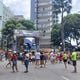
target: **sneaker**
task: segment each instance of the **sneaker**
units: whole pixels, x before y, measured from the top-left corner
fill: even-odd
[[[24,71],[24,73],[27,73],[29,71]]]
[[[77,71],[73,71],[72,73],[77,73]]]

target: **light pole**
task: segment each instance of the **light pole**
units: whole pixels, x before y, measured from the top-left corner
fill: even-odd
[[[64,27],[63,20],[64,8],[64,2],[65,1],[61,0],[62,1],[61,6],[62,9],[61,14],[61,33],[62,45],[62,50],[65,51],[65,45],[64,32]]]

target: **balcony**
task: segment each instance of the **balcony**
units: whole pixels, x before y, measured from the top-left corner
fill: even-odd
[[[39,3],[38,6],[43,6],[50,5],[51,7],[52,3],[48,2],[44,2],[46,3]]]
[[[47,19],[52,17],[52,15],[47,15],[43,16],[38,16],[38,19]]]
[[[45,7],[43,8],[45,8],[53,6],[51,5],[53,4],[50,4],[46,5],[39,5],[36,7],[41,8]]]
[[[38,3],[43,3],[48,2],[52,2],[52,0],[38,0]]]

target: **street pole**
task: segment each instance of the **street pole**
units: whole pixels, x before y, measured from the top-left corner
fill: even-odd
[[[62,1],[62,5],[61,3],[62,8],[61,21],[61,33],[62,45],[62,50],[65,51],[65,44],[64,33],[64,29],[63,18],[64,8],[64,4],[63,0]]]

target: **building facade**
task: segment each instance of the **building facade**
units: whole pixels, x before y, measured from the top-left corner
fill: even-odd
[[[23,15],[14,15],[11,19],[17,20],[17,21],[21,20],[25,20],[25,19]]]
[[[0,34],[1,36],[1,31],[4,26],[5,22],[10,19],[10,18],[14,16],[14,15],[10,9],[8,8],[10,7],[6,7],[3,3],[4,2],[0,1]]]
[[[53,9],[53,0],[31,0],[31,19],[35,24],[38,30],[41,31],[40,47],[43,48],[49,47],[50,49],[51,45],[51,33],[52,25],[58,22],[58,15],[54,14]]]

